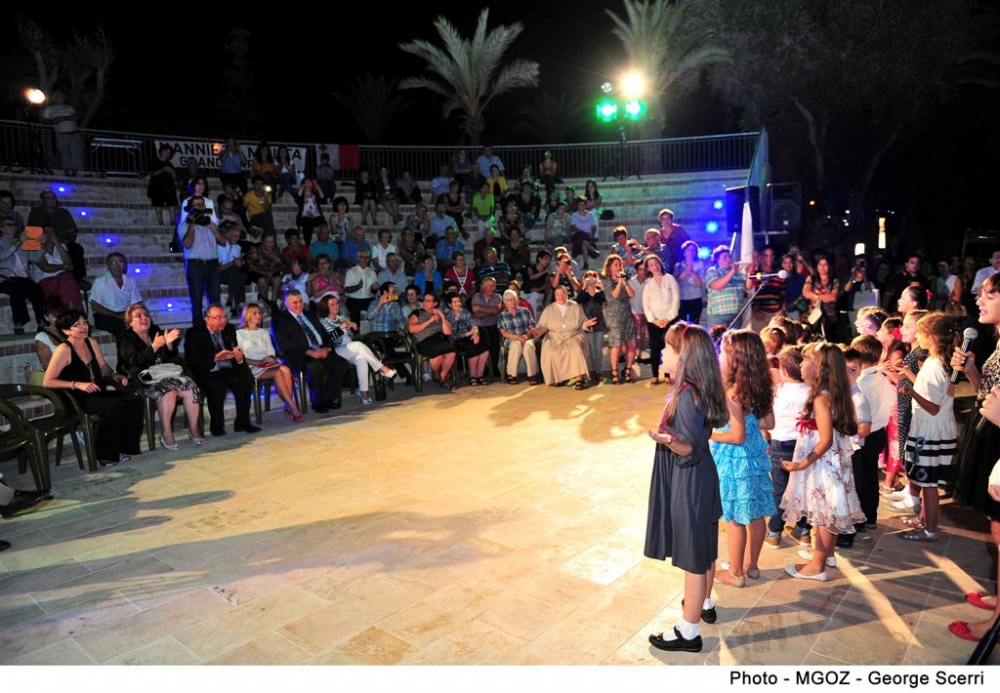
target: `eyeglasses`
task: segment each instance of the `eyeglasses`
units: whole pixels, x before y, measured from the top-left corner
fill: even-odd
[[[209,315],[206,319],[213,320],[225,320],[227,316],[223,315]]]

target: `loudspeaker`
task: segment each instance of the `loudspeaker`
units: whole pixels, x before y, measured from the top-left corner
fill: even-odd
[[[741,232],[744,202],[749,201],[752,220],[753,232],[761,232],[760,205],[759,187],[755,186],[741,186],[726,189],[725,207],[726,211],[726,239],[730,238],[732,234]]]
[[[768,231],[801,231],[802,220],[801,183],[786,183],[784,184],[768,184],[767,188],[768,220]]]

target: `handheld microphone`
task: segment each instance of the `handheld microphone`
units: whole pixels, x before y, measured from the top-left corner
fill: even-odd
[[[964,352],[969,351],[978,337],[978,331],[972,327],[968,327],[963,332],[963,339],[961,349]],[[960,375],[964,369],[964,363],[962,367],[956,368],[953,371],[950,378],[952,385],[958,382]]]
[[[759,272],[754,275],[753,274],[753,278],[758,281],[765,279],[776,278],[783,279],[787,279],[789,273],[783,269],[776,273],[769,273],[765,274]]]

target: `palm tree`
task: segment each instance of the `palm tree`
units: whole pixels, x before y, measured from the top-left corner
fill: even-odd
[[[425,40],[417,40],[399,45],[401,50],[424,59],[428,65],[428,71],[440,77],[414,77],[403,80],[400,85],[403,89],[424,88],[444,96],[443,115],[446,119],[453,111],[460,109],[464,112],[462,129],[471,144],[478,145],[485,126],[484,112],[492,99],[516,88],[538,86],[539,64],[531,60],[517,59],[502,66],[503,55],[524,29],[521,23],[498,27],[487,34],[488,9],[483,9],[479,16],[477,28],[471,40],[462,37],[451,23],[444,17],[438,17],[434,25],[444,45],[442,49]]]
[[[400,112],[407,108],[405,97],[398,92],[396,80],[380,76],[376,76],[371,73],[348,81],[345,90],[334,90],[333,95],[348,111],[355,119],[370,144],[380,144],[387,128]]]
[[[653,136],[660,136],[666,121],[665,97],[670,87],[686,89],[692,86],[703,68],[711,64],[730,61],[731,55],[727,48],[710,42],[714,32],[710,27],[695,28],[684,21],[692,0],[683,0],[675,4],[662,0],[624,0],[626,20],[609,10],[605,10],[616,26],[611,31],[621,42],[634,67],[646,76],[650,117],[649,121],[657,129]]]
[[[534,93],[534,97],[519,105],[515,112],[517,116],[512,122],[510,127],[513,132],[523,133],[539,143],[555,143],[568,142],[576,127],[582,122],[586,122],[582,117],[589,102],[581,96],[575,96],[562,92],[539,91]]]

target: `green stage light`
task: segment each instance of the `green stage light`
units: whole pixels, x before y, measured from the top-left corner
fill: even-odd
[[[625,111],[626,117],[632,120],[638,120],[644,116],[647,108],[645,102],[638,100],[631,100],[625,106]]]
[[[604,122],[611,122],[615,120],[618,114],[618,106],[614,100],[610,99],[605,99],[598,103],[596,109],[597,117]]]

